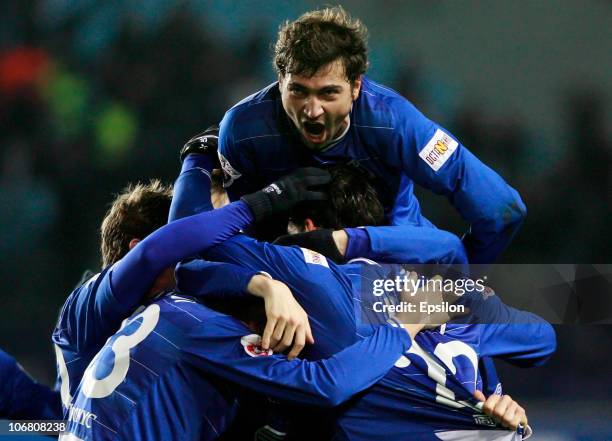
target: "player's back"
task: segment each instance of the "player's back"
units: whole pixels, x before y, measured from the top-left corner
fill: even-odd
[[[410,439],[437,439],[433,433],[442,430],[470,430],[496,428],[496,423],[477,409],[473,397],[474,389],[482,389],[482,379],[478,361],[480,355],[478,345],[479,334],[477,325],[462,325],[446,325],[440,329],[420,332],[415,338],[412,346],[396,363],[386,376],[366,392],[343,407],[343,411],[337,422],[338,439],[373,440],[387,438],[412,436]],[[377,430],[375,425],[364,424],[364,418],[372,418],[385,427],[384,431]]]
[[[60,312],[58,321],[52,335],[58,366],[59,381],[64,405],[70,401],[88,364],[104,344],[109,335],[113,334],[120,324],[122,319],[131,313],[121,310],[119,302],[114,300],[110,275],[113,266],[109,266],[99,273],[92,276],[73,290],[66,300]],[[109,308],[113,308],[113,314],[109,313]]]
[[[376,384],[358,398],[348,403],[338,421],[338,439],[365,440],[372,441],[389,437],[431,440],[440,439],[433,432],[448,431],[468,431],[502,429],[492,419],[481,412],[473,396],[474,390],[483,390],[483,378],[488,378],[491,373],[487,370],[495,368],[489,363],[479,363],[483,357],[499,357],[519,366],[539,366],[555,351],[556,341],[552,326],[536,315],[505,306],[493,293],[483,297],[474,296],[470,301],[471,313],[461,319],[462,323],[450,323],[434,329],[422,331],[414,337],[412,346],[387,374]],[[384,437],[370,425],[364,423],[366,416],[375,419],[385,426]],[[496,393],[501,394],[501,383]]]
[[[159,440],[215,439],[234,414],[236,404],[235,395],[227,384],[199,371],[189,359],[189,353],[193,343],[189,337],[191,330],[223,315],[206,308],[186,296],[166,295],[144,308],[139,308],[107,342],[86,370],[75,397],[67,410],[68,431],[74,438],[65,435],[66,439]],[[248,329],[244,326],[243,335],[248,334]]]

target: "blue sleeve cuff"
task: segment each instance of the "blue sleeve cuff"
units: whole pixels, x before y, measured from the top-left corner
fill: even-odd
[[[230,205],[234,205],[236,206],[235,210],[239,213],[246,217],[250,224],[252,224],[255,220],[254,215],[250,208],[249,207],[244,201],[240,200],[236,201],[231,203],[233,204]]]
[[[207,175],[210,177],[210,173],[211,173],[215,163],[214,158],[209,155],[196,153],[190,153],[184,160],[181,168],[181,172],[183,172],[195,168],[199,168],[205,170]]]
[[[367,257],[370,246],[370,238],[365,228],[348,228],[344,229],[348,236],[348,242],[345,254],[345,260],[361,257]]]

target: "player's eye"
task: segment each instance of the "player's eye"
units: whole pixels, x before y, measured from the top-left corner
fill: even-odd
[[[290,86],[289,89],[290,93],[294,96],[298,97],[302,97],[306,95],[306,93],[304,89],[297,87],[293,86]]]
[[[339,93],[338,90],[334,89],[327,89],[322,91],[322,96],[326,99],[334,99],[338,94]]]

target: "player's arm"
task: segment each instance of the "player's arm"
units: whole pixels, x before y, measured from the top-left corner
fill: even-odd
[[[127,317],[149,292],[159,274],[164,270],[175,265],[180,260],[196,255],[201,251],[218,243],[235,234],[241,229],[250,224],[253,218],[251,211],[245,203],[240,201],[221,209],[184,218],[163,226],[142,240],[120,260],[91,279],[86,285],[96,284],[94,287],[84,286],[73,293],[66,302],[60,315],[67,322],[59,324],[54,333],[61,340],[60,335],[68,333],[69,344],[75,344],[78,352],[84,352],[101,343],[116,330],[122,320]]]
[[[189,335],[191,343],[185,350],[191,362],[208,372],[258,392],[280,399],[303,404],[326,406],[336,406],[354,394],[370,386],[385,375],[397,360],[400,355],[410,347],[411,339],[405,330],[387,325],[379,327],[371,336],[349,347],[327,359],[313,362],[297,359],[289,361],[282,355],[267,355],[258,348],[258,335],[244,336],[245,329],[237,325],[234,319],[218,318],[204,326],[194,327]]]
[[[170,222],[203,212],[213,210],[210,194],[212,170],[216,163],[217,154],[218,126],[211,126],[205,131],[191,138],[181,149],[181,171],[174,184],[174,192],[168,220]],[[180,285],[185,287],[186,293],[203,297],[214,296],[218,298],[238,296],[244,295],[251,280],[257,273],[232,264],[209,262],[197,259],[185,264],[189,270],[176,272],[176,277],[181,279]]]
[[[36,382],[21,368],[13,357],[0,349],[0,418],[23,420],[62,420],[62,406],[59,392]]]
[[[211,181],[213,168],[217,166],[218,162],[217,150],[219,130],[217,126],[211,126],[203,132],[191,138],[182,148],[180,154],[181,170],[174,184],[173,196],[170,209],[168,222],[205,211],[209,211],[213,209],[211,198]]]
[[[239,201],[217,210],[204,212],[174,221],[158,229],[141,241],[118,262],[113,267],[109,274],[114,300],[125,307],[124,311],[128,312],[139,303],[143,295],[147,293],[156,278],[161,271],[175,264],[182,259],[197,255],[204,250],[213,246],[234,235],[253,221],[252,212],[244,202]],[[109,299],[100,299],[101,303]]]
[[[401,226],[387,226],[344,229],[347,239],[345,258],[349,259],[359,257],[366,257],[376,261],[392,263],[424,263],[467,264],[467,256],[465,248],[461,240],[452,233],[439,229],[406,225]]]
[[[268,276],[231,264],[206,261],[199,259],[178,265],[176,273],[177,285],[179,290],[187,294],[204,299],[229,299],[248,296],[263,298],[267,321],[263,336],[262,346],[266,349],[271,348],[277,352],[282,352],[291,346],[291,350],[287,355],[290,360],[298,355],[307,343],[312,345],[314,341],[307,314],[295,299],[287,286],[281,282],[272,279]]]
[[[129,253],[114,266],[110,274],[114,294],[118,301],[133,308],[148,289],[161,271],[183,259],[197,255],[233,236],[253,222],[261,220],[269,216],[289,209],[298,202],[324,198],[326,194],[310,189],[329,182],[331,176],[326,172],[313,167],[300,169],[276,181],[262,190],[246,195],[242,199],[216,210],[203,212],[176,220],[158,229],[136,245]]]
[[[212,169],[210,168],[211,160],[208,155],[198,154],[190,154],[182,161],[181,171],[174,184],[173,189],[173,196],[169,213],[168,222],[200,213],[201,212],[213,210],[210,191],[211,185],[211,177]]]
[[[391,166],[397,166],[418,184],[446,196],[470,225],[470,231],[463,237],[470,263],[490,263],[498,257],[508,244],[522,223],[526,215],[526,208],[516,190],[511,187],[494,171],[483,163],[446,131],[436,124],[426,118],[408,102],[398,100],[394,124],[396,129],[390,141],[391,148],[382,153]]]
[[[187,262],[179,263],[176,268],[175,275],[178,291],[195,297],[221,299],[247,296],[249,294],[248,289],[249,284],[254,277],[260,275],[258,271],[249,270],[240,266],[229,263],[212,262],[201,259],[194,259]]]
[[[498,296],[494,295],[483,298],[476,293],[469,302],[471,313],[478,318],[478,327],[481,335],[480,340],[480,351],[482,356],[489,356],[503,359],[518,366],[525,367],[538,366],[544,363],[554,352],[556,348],[556,336],[553,327],[546,321],[535,314],[517,309],[504,304]]]
[[[280,237],[273,243],[284,246],[295,245],[316,251],[332,259],[337,263],[360,257],[372,259],[378,262],[423,264],[428,263],[451,264],[467,264],[467,256],[465,248],[461,240],[453,234],[439,229],[406,225],[357,228],[347,228],[340,230],[316,230],[308,232]]]

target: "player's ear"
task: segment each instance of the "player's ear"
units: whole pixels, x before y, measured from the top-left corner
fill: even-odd
[[[129,250],[132,250],[140,241],[140,239],[134,238],[129,242]]]
[[[308,218],[306,218],[304,224],[304,230],[307,232],[313,231],[318,229],[318,228],[314,223],[312,219]]]
[[[353,101],[357,99],[359,95],[362,81],[362,77],[361,75],[353,82],[351,90],[352,94],[352,99]]]

